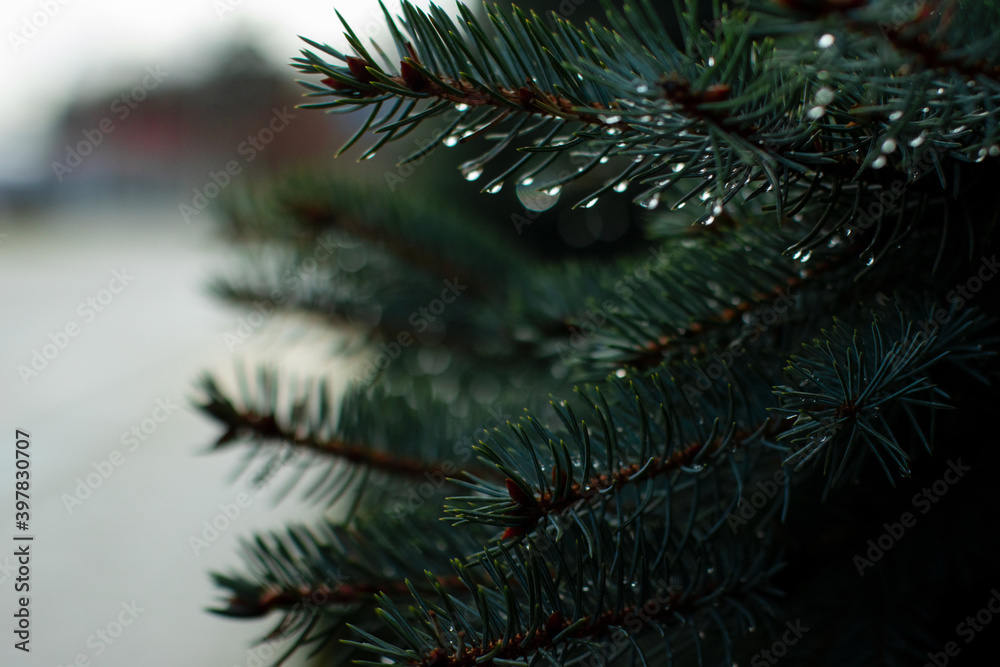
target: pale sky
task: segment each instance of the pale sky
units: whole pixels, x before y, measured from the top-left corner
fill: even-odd
[[[261,37],[261,47],[279,63],[287,63],[304,44],[297,38],[299,34],[343,48],[342,29],[334,11],[335,6],[358,33],[387,40],[378,3],[373,0],[181,0],[152,2],[148,0],[2,0],[0,7],[0,92],[0,147],[0,181],[20,177],[30,178],[33,171],[47,168],[40,160],[40,145],[45,129],[68,99],[134,86],[147,66],[159,66],[167,70],[175,80],[208,67],[205,58],[236,32],[248,29]],[[394,14],[399,0],[387,0],[387,5]]]

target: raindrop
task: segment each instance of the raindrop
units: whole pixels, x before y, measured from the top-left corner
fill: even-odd
[[[654,194],[639,204],[645,208],[652,210],[658,207],[659,201],[659,194]]]
[[[807,115],[812,120],[817,120],[821,118],[825,115],[825,108],[821,106],[813,106],[809,111]]]
[[[812,252],[808,250],[799,260],[803,263],[808,262],[811,257]]]
[[[708,62],[708,66],[713,67],[714,67],[716,62],[714,57],[709,57]]]
[[[527,177],[522,180],[520,184],[523,186],[530,186],[534,181],[535,180],[531,177]]]
[[[639,94],[644,94],[648,92],[649,90],[648,86],[644,84],[639,84],[641,85],[637,86],[636,91]]]
[[[705,201],[710,198],[711,194],[710,191],[706,190],[699,196],[701,200],[701,201]]]
[[[821,48],[825,49],[831,47],[835,42],[835,38],[831,33],[827,33],[821,36],[817,42],[817,45]]]
[[[501,181],[487,188],[485,192],[489,194],[495,194],[501,191],[503,186],[503,182]]]
[[[817,91],[814,98],[817,105],[825,106],[826,105],[833,101],[835,95],[832,89],[824,86]]]
[[[459,138],[453,135],[447,137],[443,140],[443,144],[448,147],[453,147],[458,144]]]
[[[606,124],[612,125],[617,123],[621,121],[623,117],[616,115],[609,116],[601,116],[602,121]]]
[[[715,221],[715,216],[709,216],[709,217],[705,219],[703,223],[705,226],[709,226],[713,224]]]
[[[364,156],[364,158],[365,160],[369,160],[374,158],[376,154],[377,153],[370,153]]]
[[[937,90],[937,94],[940,95],[944,95],[945,93],[945,88],[941,87]]]
[[[995,144],[990,147],[988,152],[991,157],[996,157],[1000,156],[1000,146]]]
[[[626,372],[625,369],[619,369],[615,371],[615,373],[616,377],[620,378],[624,378],[626,376]]]
[[[460,112],[464,112],[468,110],[470,108],[469,105],[463,103],[458,103],[454,107],[456,111]]]
[[[602,164],[606,164],[609,160],[610,159],[606,156],[604,156],[600,158],[599,163]]]
[[[545,190],[544,193],[550,196],[554,196],[558,195],[561,191],[562,187],[561,185],[556,185]]]
[[[910,147],[914,147],[914,148],[918,147],[924,143],[926,139],[926,133],[921,131],[921,134],[916,137],[909,142]]]
[[[873,161],[872,166],[875,169],[881,169],[887,164],[887,160],[884,156],[880,156]]]
[[[599,199],[595,197],[590,199],[582,205],[582,208],[591,208],[597,204],[598,200]]]
[[[866,266],[871,266],[874,261],[874,256],[872,253],[868,253],[862,257],[861,260]]]
[[[605,130],[605,134],[609,136],[616,136],[621,133],[621,130],[615,127],[610,127]]]
[[[481,177],[483,173],[483,168],[474,168],[464,171],[463,174],[464,178],[468,181],[474,181]]]
[[[888,138],[882,143],[881,148],[883,153],[891,153],[897,148],[897,144],[896,140],[892,138]]]
[[[676,173],[679,172],[684,169],[685,165],[684,163],[677,163],[672,166],[672,171]]]
[[[712,211],[714,216],[720,215],[723,211],[722,199],[717,199]]]
[[[890,113],[889,119],[893,121],[899,120],[903,115],[903,111],[896,111],[891,114]]]
[[[628,181],[622,181],[618,183],[613,187],[614,191],[619,193],[623,192],[627,189],[628,185]]]

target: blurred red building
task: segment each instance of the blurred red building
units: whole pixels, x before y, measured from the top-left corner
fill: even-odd
[[[235,160],[243,174],[267,172],[282,166],[330,157],[347,134],[333,116],[294,108],[305,100],[290,68],[280,69],[268,62],[249,45],[230,50],[230,56],[209,76],[194,82],[176,82],[150,66],[134,88],[94,100],[70,105],[55,130],[48,193],[80,195],[82,191],[134,191],[175,195],[207,182],[210,173],[224,169]]]

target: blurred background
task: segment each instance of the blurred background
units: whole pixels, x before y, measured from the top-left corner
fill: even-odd
[[[7,0],[0,9],[0,91],[0,313],[4,323],[0,348],[1,506],[11,522],[0,530],[0,612],[11,628],[17,562],[13,555],[14,430],[30,432],[31,490],[30,654],[15,650],[9,629],[0,645],[0,665],[235,666],[268,664],[269,652],[252,648],[273,621],[239,623],[206,613],[217,597],[207,573],[238,566],[238,537],[320,512],[291,498],[276,505],[272,488],[259,492],[237,476],[241,452],[205,453],[216,428],[190,407],[195,381],[205,369],[228,368],[247,356],[266,355],[275,341],[294,332],[294,322],[273,316],[236,347],[225,343],[249,314],[211,297],[207,282],[234,261],[234,253],[216,233],[216,222],[196,193],[211,196],[230,163],[239,165],[235,179],[263,176],[293,164],[326,162],[359,119],[296,111],[302,95],[287,61],[299,52],[299,33],[344,47],[332,3],[315,1],[185,0],[170,3],[105,0]],[[339,3],[340,13],[375,39],[382,39],[381,11],[374,2]],[[304,340],[298,347],[306,358],[328,350],[330,341]],[[180,205],[190,205],[195,214],[185,217]],[[347,375],[331,361],[330,372]]]
[[[205,613],[217,595],[207,573],[237,567],[239,536],[315,516],[319,509],[252,488],[238,474],[240,451],[206,454],[215,427],[190,407],[196,379],[206,370],[230,369],[247,358],[264,357],[289,336],[298,336],[297,359],[281,359],[347,380],[350,372],[331,355],[331,339],[301,336],[294,319],[278,315],[246,328],[252,312],[224,304],[206,290],[211,278],[237,262],[237,252],[218,234],[211,203],[232,182],[263,178],[297,164],[330,169],[337,148],[365,119],[296,109],[302,93],[287,62],[298,53],[301,34],[345,50],[334,5],[359,33],[386,44],[389,37],[377,2],[179,0],[170,4],[116,0],[5,0],[0,11],[0,148],[0,316],[3,320],[0,354],[0,507],[13,514],[15,429],[31,433],[31,653],[15,651],[10,633],[0,646],[0,665],[261,665],[269,662],[253,645],[270,627],[270,620],[238,623]],[[634,242],[639,233],[626,199],[610,197],[593,209],[574,212],[508,187],[483,214],[512,234],[511,216],[539,207],[522,236],[542,252],[605,252]],[[456,177],[460,146],[449,156],[434,155],[399,187],[414,192],[434,183],[456,199],[478,198],[477,186]],[[0,547],[0,614],[13,613],[16,570],[13,547]],[[335,167],[383,179],[406,147],[358,165],[356,152],[337,161]],[[563,17],[578,20],[600,11],[597,0],[563,2]],[[11,546],[15,529],[0,527],[0,540]],[[240,493],[251,499],[232,516]]]

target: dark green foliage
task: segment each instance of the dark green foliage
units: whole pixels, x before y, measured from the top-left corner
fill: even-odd
[[[282,614],[274,636],[323,649],[323,661],[418,665],[752,665],[793,620],[811,628],[788,648],[790,664],[910,665],[954,637],[954,621],[969,613],[999,548],[985,508],[999,509],[984,485],[996,439],[975,434],[986,423],[996,372],[996,197],[1000,88],[998,3],[942,0],[904,7],[889,1],[780,0],[727,5],[677,1],[675,13],[636,1],[585,24],[490,6],[482,19],[464,6],[457,17],[404,4],[402,18],[385,17],[399,52],[390,57],[348,30],[349,55],[314,41],[295,62],[314,108],[370,114],[346,149],[370,133],[377,138],[362,159],[394,140],[436,128],[410,163],[443,144],[490,144],[482,156],[460,166],[468,180],[484,177],[486,193],[512,182],[557,196],[578,181],[599,184],[573,205],[624,195],[642,206],[646,247],[633,253],[552,259],[488,222],[489,212],[460,210],[443,194],[428,198],[332,173],[296,173],[231,197],[223,210],[233,237],[251,248],[246,270],[215,283],[222,297],[308,313],[353,332],[340,354],[370,360],[360,380],[337,397],[328,377],[296,378],[278,368],[240,370],[235,390],[216,377],[203,380],[201,408],[224,428],[216,446],[246,445],[265,462],[257,481],[296,459],[293,473],[275,472],[337,515],[322,525],[249,540],[246,571],[215,578],[229,598],[217,611],[235,618]],[[963,457],[977,463],[885,556],[859,566],[887,525],[923,506],[914,498]],[[330,255],[305,275],[301,270],[319,243]],[[422,310],[437,299],[444,305],[432,321]]]

